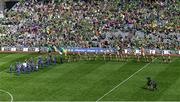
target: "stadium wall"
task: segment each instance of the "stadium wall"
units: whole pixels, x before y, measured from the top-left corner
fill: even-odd
[[[0,50],[0,52],[48,52],[48,48],[46,47],[1,47]]]
[[[114,53],[118,51],[114,48],[60,48],[59,50],[63,52],[62,49],[66,50],[68,54],[69,53],[79,53],[77,52],[83,53],[87,52],[88,53]],[[1,47],[0,50],[0,52],[29,52],[27,53],[32,52],[49,52],[49,48],[47,47]],[[152,49],[145,49],[145,53],[147,53],[153,55],[165,55],[180,56],[180,50],[168,50]],[[134,54],[141,55],[142,55],[141,50],[142,49],[124,49],[124,53],[127,54],[133,54],[134,51],[136,53]]]

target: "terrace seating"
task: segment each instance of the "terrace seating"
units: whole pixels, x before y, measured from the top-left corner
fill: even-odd
[[[106,48],[117,47],[119,46],[125,48],[137,48],[143,46],[148,48],[152,48],[169,49],[179,48],[180,44],[178,35],[180,31],[178,21],[179,23],[179,11],[178,6],[180,3],[179,1],[170,1],[162,2],[158,1],[153,3],[144,2],[137,0],[138,1],[133,0],[129,2],[124,3],[124,2],[117,3],[114,1],[94,1],[88,2],[84,0],[80,1],[56,2],[46,2],[31,0],[25,2],[21,2],[17,4],[8,12],[5,13],[6,18],[2,21],[13,22],[10,27],[6,27],[7,31],[2,27],[4,30],[0,30],[0,33],[8,34],[5,38],[0,38],[0,46],[42,46],[48,44],[59,46],[70,47],[102,47]]]

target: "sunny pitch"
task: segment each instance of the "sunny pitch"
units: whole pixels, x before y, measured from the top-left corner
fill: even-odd
[[[10,64],[15,65],[17,61],[20,62],[24,62],[24,60],[34,58],[34,60],[38,60],[39,55],[46,59],[47,55],[45,54],[22,54],[14,53],[10,54],[2,53],[0,56],[0,89],[6,92],[0,91],[0,101],[8,101],[12,100],[12,96],[14,101],[78,101],[127,101],[152,101],[156,100],[160,101],[173,100],[179,101],[180,85],[179,74],[180,76],[179,63],[180,61],[178,57],[172,57],[170,62],[162,62],[163,58],[158,58],[151,62],[139,62],[135,59],[128,58],[128,60],[124,59],[119,61],[115,60],[115,58],[111,60],[103,60],[103,56],[100,60],[91,58],[91,60],[83,60],[77,61],[77,59],[70,59],[69,63],[68,60],[62,64],[60,62],[60,57],[57,56],[57,64],[52,63],[43,69],[39,67],[38,71],[30,72],[31,73],[26,72],[25,74],[21,72],[18,76],[14,70],[11,75],[9,70]],[[145,89],[144,88],[147,82],[146,77],[150,77],[157,82],[157,90],[153,91]]]

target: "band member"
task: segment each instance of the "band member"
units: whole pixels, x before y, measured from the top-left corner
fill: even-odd
[[[162,56],[162,62],[164,62],[165,64],[166,60],[166,59],[164,55],[163,56],[163,52],[161,56]]]
[[[89,60],[87,52],[85,52],[85,54],[84,58],[86,61]]]
[[[120,61],[119,56],[120,58],[120,54],[118,50],[116,53],[116,61]]]
[[[76,54],[74,52],[72,56],[72,61],[75,62],[76,60]]]
[[[78,52],[77,60],[80,61],[81,59],[81,54],[82,53]]]
[[[145,62],[147,62],[145,52],[145,50],[142,46],[141,49],[141,55]]]
[[[150,55],[146,55],[144,56],[145,58],[145,62],[149,62],[149,59]]]
[[[89,60],[91,60],[91,56],[93,56],[89,54],[91,53],[87,54],[87,60],[91,61]]]
[[[137,51],[139,52],[135,52],[136,54],[137,62],[140,62],[141,52]]]
[[[109,61],[112,60],[112,53],[110,51],[108,55]]]
[[[125,61],[128,61],[128,50],[124,50],[124,53]]]
[[[96,57],[96,54],[94,53],[92,53],[91,60],[95,61]]]
[[[72,55],[73,54],[69,54],[65,56],[62,56],[62,59],[67,62],[72,62],[72,58],[73,60]]]
[[[150,59],[151,63],[153,61],[155,57],[153,56],[155,55],[151,54]]]
[[[143,47],[141,47],[141,54],[144,58],[145,54],[145,51]]]
[[[140,54],[136,54],[137,60],[139,63],[140,61]]]
[[[103,60],[106,61],[106,53],[107,55],[106,50],[103,55]]]
[[[171,62],[171,57],[169,53],[168,56],[167,62],[171,63],[169,62]]]
[[[127,61],[128,61],[128,56],[126,51],[124,51],[126,50],[122,51],[122,54],[124,59],[122,60]]]
[[[121,61],[125,61],[125,55],[123,50],[121,50],[120,55]]]
[[[156,53],[150,52],[149,59],[150,63],[151,62],[153,61],[155,56],[153,55]]]
[[[95,60],[99,59],[98,58],[98,52],[96,52],[95,55]]]
[[[135,61],[137,59],[137,55],[135,51],[136,50],[132,50],[132,53],[134,56]]]

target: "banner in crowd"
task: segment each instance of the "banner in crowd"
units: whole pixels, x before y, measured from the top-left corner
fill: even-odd
[[[150,52],[150,54],[155,54],[157,52],[154,50],[149,50]]]
[[[24,53],[25,52],[28,52],[28,48],[23,48]]]
[[[137,54],[141,54],[141,51],[138,49],[136,49],[135,52]]]
[[[163,54],[170,54],[170,51],[169,50],[165,50],[164,49]]]
[[[16,51],[16,48],[14,47],[10,49],[12,50],[10,51]]]
[[[100,53],[105,52],[115,52],[116,50],[117,49],[109,48],[61,48],[59,49],[64,49],[68,51],[69,52],[97,52],[99,53],[102,52]]]
[[[128,49],[124,49],[125,54],[128,54]]]
[[[4,47],[3,48],[2,46],[1,51],[4,51]]]

